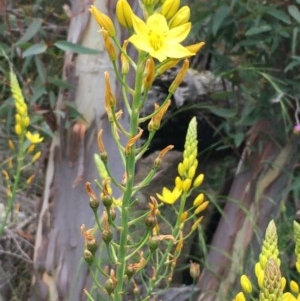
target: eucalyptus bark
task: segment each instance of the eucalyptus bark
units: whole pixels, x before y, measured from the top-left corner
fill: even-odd
[[[105,116],[104,101],[104,80],[103,73],[107,70],[112,71],[111,63],[107,54],[104,49],[102,37],[98,32],[99,28],[95,21],[91,19],[89,11],[90,1],[71,0],[72,15],[68,35],[68,41],[99,50],[101,55],[76,55],[66,52],[63,70],[63,78],[71,84],[72,88],[66,95],[66,91],[62,91],[58,97],[56,109],[64,113],[57,116],[58,126],[51,145],[46,175],[44,192],[37,229],[34,260],[34,277],[29,300],[45,301],[62,300],[78,301],[86,299],[83,290],[90,282],[86,263],[83,260],[84,240],[81,235],[80,228],[81,224],[86,224],[87,228],[94,227],[93,213],[89,206],[89,200],[84,187],[86,181],[93,183],[94,179],[99,178],[93,159],[93,155],[98,152],[97,143],[97,131],[101,128],[105,129],[103,138],[108,154],[112,173],[120,180],[123,172],[117,150],[114,145],[109,124]],[[116,1],[95,0],[95,5],[113,18]],[[66,101],[73,105],[79,114],[73,124],[65,105]],[[112,84],[114,80],[113,72],[110,72]]]
[[[289,192],[288,188],[292,180],[292,175],[297,163],[297,155],[299,144],[299,137],[294,134],[287,138],[283,132],[284,127],[278,127],[275,121],[259,120],[250,131],[242,157],[233,182],[230,189],[222,217],[214,234],[206,261],[205,267],[198,281],[198,286],[201,292],[196,301],[216,301],[231,299],[241,288],[237,286],[240,277],[244,271],[253,276],[254,264],[247,256],[250,251],[258,255],[261,247],[259,241],[263,236],[266,228],[270,220],[278,217],[282,202],[286,201]]]

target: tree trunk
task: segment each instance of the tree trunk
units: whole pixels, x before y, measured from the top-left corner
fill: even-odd
[[[229,300],[231,294],[240,290],[236,286],[239,282],[239,278],[244,271],[253,274],[254,262],[246,259],[250,250],[257,254],[261,251],[258,239],[263,237],[264,232],[270,220],[278,216],[281,202],[285,201],[288,195],[288,189],[297,161],[297,149],[299,142],[299,138],[296,134],[285,140],[284,135],[281,131],[284,127],[279,127],[277,121],[261,120],[251,129],[239,167],[229,193],[222,217],[214,234],[206,261],[206,265],[198,281],[198,287],[202,290],[197,301],[210,301]]]
[[[123,171],[118,169],[121,163],[111,138],[109,125],[107,120],[104,116],[104,85],[103,72],[112,69],[108,56],[104,50],[104,46],[97,23],[91,18],[88,10],[90,1],[72,0],[72,15],[68,37],[68,41],[101,51],[100,55],[75,55],[71,53],[66,53],[63,71],[63,78],[69,82],[73,88],[68,94],[67,101],[73,104],[79,115],[73,124],[69,127],[70,120],[65,106],[64,91],[59,94],[57,105],[57,109],[66,113],[64,118],[60,117],[58,121],[58,128],[51,145],[46,175],[45,186],[37,230],[34,261],[34,267],[35,273],[31,293],[29,299],[38,301],[51,300],[65,300],[76,301],[86,299],[82,289],[88,285],[88,269],[82,259],[84,244],[80,231],[80,226],[84,223],[89,228],[94,226],[92,211],[89,207],[88,200],[84,187],[86,181],[93,183],[94,179],[99,177],[93,161],[93,155],[98,152],[96,135],[98,129],[104,128],[104,142],[109,155],[109,162],[113,162],[111,166],[112,172],[118,179]],[[116,1],[96,0],[94,4],[104,12],[112,16]],[[110,71],[112,84],[114,81],[114,74]]]

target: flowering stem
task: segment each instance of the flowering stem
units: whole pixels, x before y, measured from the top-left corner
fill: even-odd
[[[3,235],[4,231],[7,221],[8,218],[13,209],[14,202],[19,185],[21,173],[23,167],[24,159],[24,150],[25,130],[19,137],[19,146],[20,146],[17,157],[17,168],[16,173],[14,178],[14,182],[12,190],[10,193],[7,204],[4,217],[0,225],[0,237]]]
[[[173,247],[173,243],[169,243],[166,250],[163,255],[161,259],[159,260],[157,268],[156,273],[158,276],[162,274],[162,270],[165,265],[167,261],[167,259]],[[180,232],[180,228],[181,222],[180,218],[177,218],[175,227],[174,228],[172,232],[172,236],[177,240]],[[184,211],[187,196],[185,191],[181,198],[180,206],[178,214],[178,217],[180,217]],[[164,276],[164,278],[151,280],[150,283],[148,290],[148,295],[152,295],[151,294],[153,290],[156,286],[158,282],[165,278]],[[172,260],[176,260],[175,256]],[[172,268],[171,266],[171,272],[174,268],[175,267]],[[179,243],[178,240],[177,243]],[[173,273],[168,273],[171,274]]]
[[[126,158],[126,167],[127,179],[125,191],[123,198],[122,205],[121,223],[120,244],[118,255],[117,280],[119,280],[115,289],[114,293],[114,297],[115,301],[121,301],[123,297],[122,295],[123,291],[123,281],[120,279],[124,279],[126,264],[126,252],[127,240],[129,228],[128,219],[129,221],[128,210],[134,189],[135,167],[136,161],[135,156],[136,146],[134,142]],[[132,109],[130,121],[130,131],[131,137],[135,137],[138,131],[139,112],[139,103],[142,96],[142,89],[143,65],[144,55],[140,54],[139,56],[136,74],[135,85],[135,92],[133,96]]]

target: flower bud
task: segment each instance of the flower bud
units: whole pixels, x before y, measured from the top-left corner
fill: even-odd
[[[108,33],[110,37],[115,37],[116,35],[116,31],[113,23],[111,19],[106,15],[99,10],[95,5],[91,5],[89,10],[96,21],[101,28],[103,27]]]
[[[189,60],[187,59],[185,59],[182,67],[178,73],[176,77],[170,86],[168,90],[170,93],[174,94],[177,89],[181,83],[185,76],[187,71],[188,71],[189,65]]]
[[[160,64],[157,69],[157,72],[156,72],[158,76],[162,74],[166,71],[176,66],[180,60],[178,59],[169,59],[165,61]]]
[[[157,4],[159,0],[142,0],[143,4],[147,7],[156,5]]]
[[[15,132],[19,137],[22,133],[22,129],[19,123],[18,122],[15,126]]]
[[[191,52],[195,54],[205,45],[205,42],[199,42],[199,43],[186,46],[185,48]]]
[[[112,108],[116,106],[116,100],[113,94],[110,83],[110,77],[108,72],[106,71],[104,72],[105,82],[105,103],[106,107]]]
[[[182,190],[186,192],[189,191],[190,187],[191,187],[191,183],[192,183],[191,179],[188,178],[184,180],[182,184]]]
[[[2,170],[2,173],[5,179],[5,180],[9,180],[9,175],[7,171],[6,170]]]
[[[199,277],[200,273],[200,264],[195,262],[190,261],[190,276],[195,280]]]
[[[111,220],[114,221],[116,217],[116,212],[114,207],[112,205],[109,210]]]
[[[299,285],[293,280],[291,280],[290,283],[290,288],[293,293],[298,294],[299,294]]]
[[[196,215],[205,210],[207,207],[209,203],[209,201],[206,201],[204,202],[199,206],[196,208],[195,213]]]
[[[155,215],[154,214],[150,214],[146,217],[145,222],[146,226],[151,229],[153,229],[157,224],[157,219]]]
[[[161,121],[169,107],[171,103],[171,102],[170,98],[166,103],[161,106],[157,106],[159,105],[155,104],[155,111],[156,112],[149,122],[148,127],[149,132],[153,131],[157,131],[160,127]]]
[[[117,2],[116,9],[116,15],[119,22],[124,27],[129,29],[133,27],[132,20],[132,16],[133,12],[130,6],[127,1],[128,0],[120,0]]]
[[[171,28],[179,26],[184,24],[188,22],[190,17],[190,9],[188,6],[184,6],[177,11],[177,12],[172,18],[169,23],[169,27]]]
[[[126,268],[125,273],[129,279],[135,274],[136,270],[132,264],[129,264]]]
[[[85,249],[84,252],[84,258],[87,263],[89,266],[93,263],[94,257],[94,256],[91,251],[90,251],[87,249]]]
[[[176,13],[178,10],[180,4],[180,0],[165,0],[162,6],[161,11],[162,15],[164,15],[165,16],[167,20],[171,19]]]
[[[152,86],[152,84],[155,78],[155,66],[154,61],[152,57],[148,58],[150,59],[147,59],[143,76],[143,85],[145,92],[149,91]]]
[[[202,193],[200,193],[195,199],[193,203],[193,206],[197,208],[198,207],[203,203],[204,199],[204,194]]]
[[[95,238],[91,239],[86,241],[86,246],[87,250],[89,250],[92,254],[96,254],[95,253],[97,250],[97,246],[98,248],[97,242]]]
[[[108,208],[109,207],[112,205],[113,201],[112,196],[110,195],[102,195],[102,201],[104,206]]]
[[[151,252],[152,250],[152,252],[156,250],[159,246],[160,242],[158,239],[153,239],[155,238],[151,237],[149,239],[149,247]]]
[[[39,152],[35,153],[31,161],[32,163],[38,160],[41,156],[41,151],[37,151]]]
[[[249,279],[246,275],[242,275],[240,279],[240,283],[242,288],[244,292],[250,294],[252,291],[252,285]]]
[[[195,188],[200,186],[202,183],[204,179],[204,174],[199,174],[196,178],[193,184],[193,185]]]
[[[103,230],[102,234],[102,238],[105,243],[107,244],[111,241],[113,237],[112,233],[108,228],[107,230]]]
[[[129,71],[130,66],[129,65],[129,61],[125,54],[123,53],[122,52],[120,57],[121,59],[121,71],[123,75],[127,75]],[[125,53],[127,53],[126,50],[128,44],[128,40],[125,40],[123,44],[122,48]]]
[[[103,29],[102,28],[101,32],[103,36],[104,42],[105,47],[111,61],[114,62],[116,61],[117,57],[116,51],[114,46],[108,34],[108,31]]]
[[[116,286],[115,282],[110,278],[105,282],[104,288],[105,286],[105,289],[110,296],[113,292]]]
[[[245,296],[243,292],[239,292],[236,297],[235,300],[236,301],[246,301],[246,300]]]

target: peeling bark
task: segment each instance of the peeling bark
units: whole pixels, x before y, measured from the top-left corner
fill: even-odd
[[[66,118],[58,118],[59,127],[52,141],[47,169],[45,186],[37,232],[35,247],[34,266],[34,277],[29,300],[35,301],[58,300],[85,300],[83,288],[87,286],[89,280],[87,267],[82,258],[84,243],[80,233],[80,226],[84,223],[89,227],[94,227],[93,215],[88,203],[88,198],[83,185],[87,181],[93,182],[99,176],[93,161],[93,155],[98,152],[96,135],[99,128],[104,128],[104,142],[109,155],[112,171],[117,178],[121,178],[122,171],[119,167],[121,163],[111,137],[109,124],[104,116],[104,87],[103,72],[111,67],[109,59],[105,52],[102,39],[95,21],[90,19],[88,8],[90,4],[88,1],[72,0],[72,7],[73,16],[70,23],[68,41],[79,43],[84,46],[100,50],[102,54],[98,56],[66,54],[62,77],[74,87],[68,94],[67,101],[72,103],[84,119],[75,121],[73,127],[65,129],[68,116],[65,106],[64,91],[60,93],[57,103],[57,109],[66,112]],[[109,15],[113,12],[108,10],[115,6],[116,1],[106,1],[96,0],[94,4]],[[113,83],[113,73],[111,77]]]
[[[269,121],[261,120],[251,129],[243,156],[240,163],[240,169],[237,173],[231,187],[222,217],[214,234],[206,261],[206,266],[197,283],[201,291],[197,300],[214,301],[228,299],[242,272],[248,250],[252,248],[259,250],[257,235],[262,237],[265,229],[269,221],[278,215],[281,202],[286,199],[288,192],[286,188],[290,183],[297,160],[296,150],[300,139],[294,135],[282,144],[278,143],[281,140],[278,127]],[[262,232],[258,232],[260,228]]]

